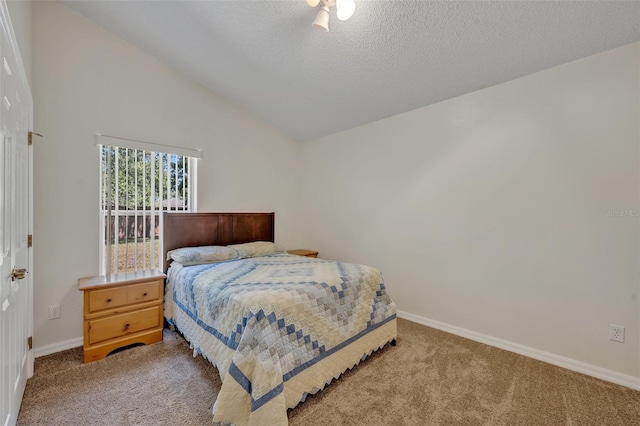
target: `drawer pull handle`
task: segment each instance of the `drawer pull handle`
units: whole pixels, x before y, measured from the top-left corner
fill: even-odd
[[[105,301],[108,303],[109,303],[113,300],[110,298],[109,298]]]
[[[145,292],[144,294],[143,292],[143,297],[146,297],[147,296],[147,292]]]
[[[130,325],[129,323],[125,323],[124,328],[125,332],[126,331],[128,330]]]

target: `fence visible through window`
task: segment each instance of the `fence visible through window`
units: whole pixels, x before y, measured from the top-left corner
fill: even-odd
[[[196,159],[183,155],[105,145],[99,145],[101,160],[101,218],[101,273],[107,274],[149,269],[160,269],[162,264],[162,213],[169,211],[195,211],[195,176]]]

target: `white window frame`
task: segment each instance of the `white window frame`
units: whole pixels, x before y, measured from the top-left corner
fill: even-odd
[[[193,212],[197,211],[197,160],[202,158],[202,151],[193,149],[147,142],[119,137],[95,134],[95,144],[99,147],[98,155],[101,160],[102,146],[108,146],[157,153],[161,155],[176,155],[183,156],[183,171],[185,166],[184,157],[188,157],[189,183],[187,188],[189,195],[188,199],[189,205],[179,209],[174,205],[175,211],[186,211]],[[161,205],[163,200],[162,194],[163,184],[158,198],[153,197],[149,211],[144,204],[142,210],[126,210],[127,214],[134,214],[136,230],[138,223],[138,215],[142,214],[143,218],[149,214],[152,228],[155,224],[155,217],[158,216],[159,234],[158,244],[160,248],[160,256],[154,256],[158,249],[155,245],[155,239],[152,239],[151,248],[151,263],[147,269],[162,269],[163,221],[163,212],[172,210],[169,202],[165,211]],[[100,204],[99,209],[99,231],[100,251],[99,262],[100,274],[118,273],[117,260],[115,270],[110,270],[111,264],[107,265],[105,260],[108,253],[105,253],[106,237],[106,225],[105,212]],[[102,204],[103,193],[102,162],[99,168],[100,198]],[[115,209],[115,224],[118,224],[119,207]],[[135,259],[135,268],[138,267],[137,255],[138,253],[136,248]],[[167,183],[170,187],[169,176],[166,174]],[[115,245],[117,259],[118,244]],[[154,175],[151,181],[154,182],[156,176]],[[165,178],[159,174],[158,178]],[[137,172],[134,178],[137,179]],[[157,203],[159,207],[155,208]]]

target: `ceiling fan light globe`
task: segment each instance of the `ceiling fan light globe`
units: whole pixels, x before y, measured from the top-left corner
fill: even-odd
[[[347,20],[352,17],[355,11],[355,0],[336,0],[337,15],[338,19],[343,21]]]
[[[306,3],[311,7],[316,7],[320,2],[320,0],[306,0]]]

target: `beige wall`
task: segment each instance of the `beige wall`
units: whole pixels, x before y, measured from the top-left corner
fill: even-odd
[[[57,2],[36,2],[33,6],[33,43],[35,129],[45,136],[34,149],[34,260],[34,337],[36,350],[77,339],[82,336],[82,295],[77,289],[77,278],[98,274],[98,151],[93,136],[96,132],[142,140],[202,149],[204,153],[198,169],[198,202],[200,211],[276,211],[276,241],[288,247],[299,247],[302,232],[299,211],[299,144],[286,136],[229,104],[219,97]],[[61,304],[61,319],[48,320],[48,305]]]
[[[626,374],[640,376],[639,202],[640,92],[640,42],[490,88],[303,144],[303,204],[308,221],[309,247],[330,258],[374,265],[382,271],[388,288],[399,309],[409,313]],[[608,324],[625,325],[627,336],[625,344],[608,341]]]

